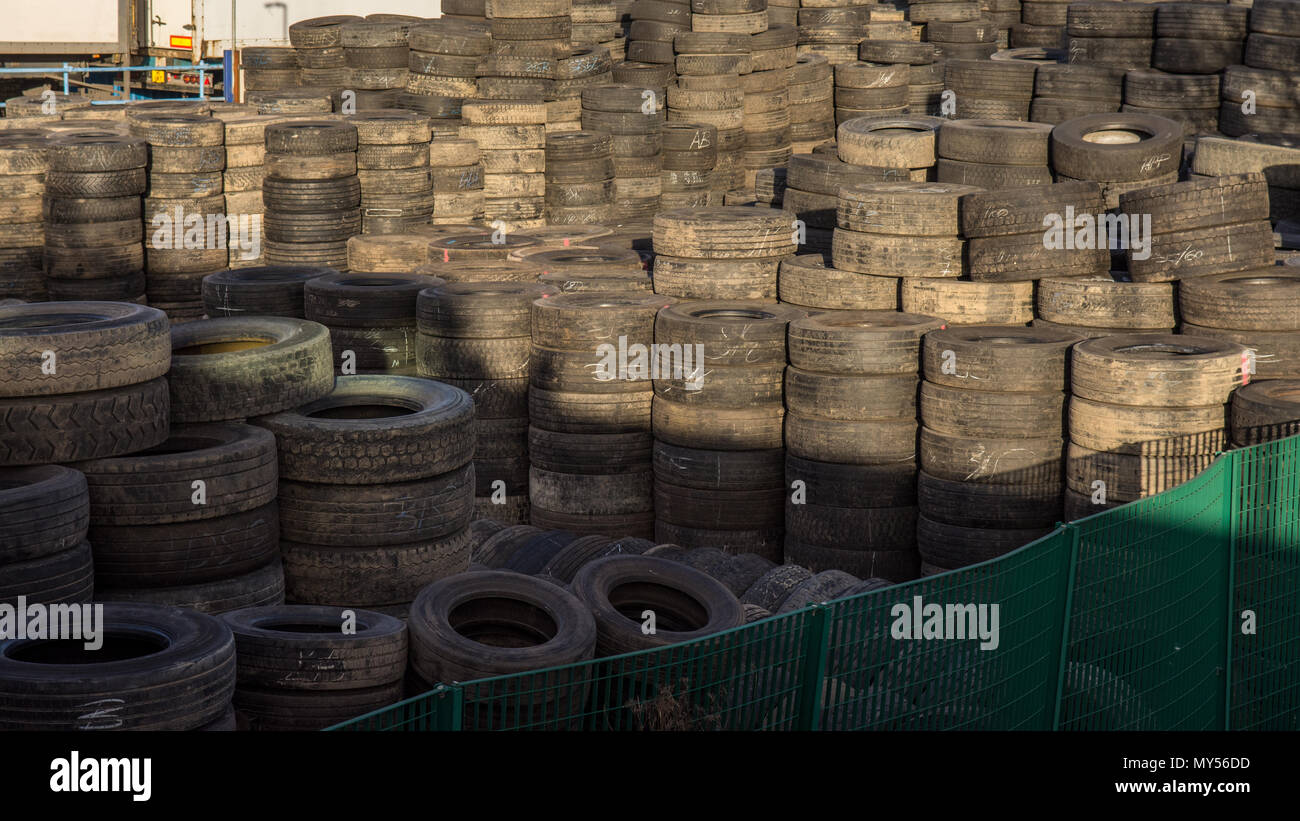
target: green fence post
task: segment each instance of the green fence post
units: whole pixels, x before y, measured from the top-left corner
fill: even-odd
[[[1063,574],[1062,609],[1058,664],[1058,675],[1052,714],[1052,731],[1059,731],[1068,659],[1068,652],[1075,581],[1080,543],[1080,531],[1075,523],[1066,523],[1062,526],[1069,546],[1067,572]]]
[[[453,731],[462,731],[463,707],[463,687],[459,685],[451,685],[439,684],[430,695],[433,701],[436,730]]]
[[[1247,451],[1238,450],[1223,455],[1228,463],[1224,467],[1223,487],[1225,496],[1223,521],[1224,529],[1224,576],[1226,588],[1226,631],[1223,674],[1220,678],[1224,691],[1220,703],[1223,713],[1220,724],[1224,731],[1230,729],[1232,705],[1232,687],[1233,637],[1236,627],[1234,615],[1235,601],[1235,571],[1237,538],[1240,524],[1240,456]]]
[[[831,607],[823,604],[811,605],[804,641],[803,672],[798,701],[798,712],[796,718],[796,730],[819,730],[825,674],[829,652],[831,619],[829,615]]]

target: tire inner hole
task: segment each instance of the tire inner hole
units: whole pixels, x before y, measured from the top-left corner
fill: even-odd
[[[236,352],[264,347],[274,344],[276,340],[261,338],[243,338],[239,339],[223,340],[193,344],[173,349],[173,356],[209,355]]]
[[[707,609],[693,597],[680,590],[658,583],[636,581],[618,585],[609,591],[608,599],[617,612],[632,621],[639,623],[644,621],[642,613],[647,610],[654,611],[656,629],[674,632],[689,632],[699,630],[707,626],[709,618]]]
[[[22,642],[12,647],[6,654],[10,659],[35,664],[99,664],[145,657],[162,651],[170,647],[170,641],[162,634],[109,629],[105,631],[101,628],[103,635],[103,646],[96,650],[87,650],[83,639]]]
[[[455,607],[448,613],[448,623],[457,633],[477,643],[499,648],[523,648],[541,645],[553,639],[558,634],[558,627],[552,617],[542,609],[528,602],[505,597],[486,597],[470,600]]]

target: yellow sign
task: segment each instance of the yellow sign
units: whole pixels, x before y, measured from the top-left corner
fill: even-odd
[[[150,72],[150,76],[151,82],[161,84],[165,82],[165,72],[156,70]]]

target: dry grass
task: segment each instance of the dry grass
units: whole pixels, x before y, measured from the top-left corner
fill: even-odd
[[[712,707],[706,709],[690,701],[688,682],[683,679],[679,684],[679,692],[671,685],[661,688],[652,700],[632,699],[625,704],[632,714],[639,730],[660,731],[699,731],[720,729],[721,715]],[[710,697],[711,702],[717,699]]]

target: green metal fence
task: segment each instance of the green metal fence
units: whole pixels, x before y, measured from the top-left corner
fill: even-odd
[[[341,730],[610,730],[677,729],[759,730],[968,729],[1111,730],[1300,729],[1300,436],[1225,453],[1196,478],[1167,492],[1067,524],[1029,545],[989,562],[765,620],[689,643],[517,675],[450,684],[330,729]],[[943,640],[909,637],[903,628],[938,605],[997,605],[997,645],[978,636]],[[976,625],[976,608],[956,609],[949,629]]]

